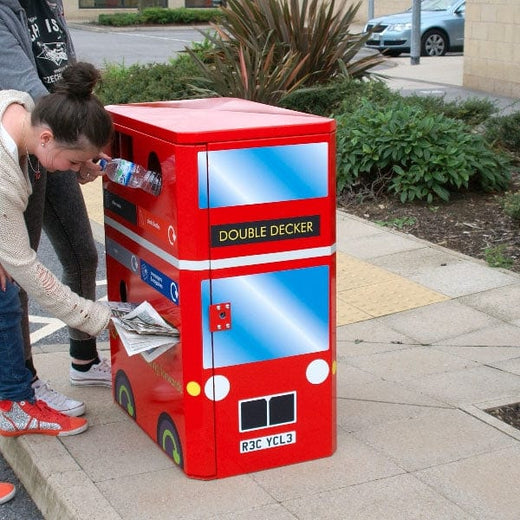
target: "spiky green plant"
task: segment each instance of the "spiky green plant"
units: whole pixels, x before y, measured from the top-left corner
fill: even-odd
[[[213,45],[203,60],[186,49],[192,55],[212,89],[220,95],[241,97],[262,102],[275,103],[284,95],[300,87],[307,87],[327,82],[336,76],[365,77],[370,69],[381,62],[382,58],[377,55],[357,56],[369,36],[350,33],[350,28],[361,2],[351,6],[344,4],[337,8],[334,0],[326,1],[316,0],[228,0],[227,7],[222,8],[222,18],[220,24],[214,26],[214,33],[205,33]]]
[[[303,65],[293,54],[287,54],[278,59],[276,51],[276,44],[268,39],[264,42],[251,40],[237,45],[230,44],[222,45],[222,41],[219,36],[207,34],[206,38],[213,43],[213,49],[209,52],[196,54],[190,49],[186,50],[204,73],[203,81],[207,84],[206,93],[212,91],[221,96],[235,97],[272,104],[276,104],[280,97],[290,89],[296,88],[301,84],[301,80],[296,80],[296,76]]]

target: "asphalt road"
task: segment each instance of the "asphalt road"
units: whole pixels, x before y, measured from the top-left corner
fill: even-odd
[[[5,481],[15,483],[17,487],[17,492],[14,498],[9,502],[0,506],[0,520],[43,520],[43,516],[19,481],[10,467],[6,462],[4,458],[0,454],[0,481]]]
[[[76,48],[78,60],[87,61],[102,69],[108,64],[121,64],[127,66],[137,63],[142,64],[156,62],[161,63],[173,58],[193,42],[200,42],[204,40],[204,35],[195,27],[136,28],[114,29],[98,28],[87,25],[71,24],[70,31]],[[199,28],[203,31],[208,31],[210,26]]]

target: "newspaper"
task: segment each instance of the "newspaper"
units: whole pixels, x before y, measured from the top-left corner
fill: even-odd
[[[149,302],[145,301],[139,305],[125,302],[108,302],[112,312],[112,321],[119,335],[121,341],[128,355],[132,356],[141,353],[148,363],[179,342],[180,333],[176,328],[166,322]]]

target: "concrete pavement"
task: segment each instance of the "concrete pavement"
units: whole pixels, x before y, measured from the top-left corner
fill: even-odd
[[[464,57],[459,52],[442,57],[420,57],[420,65],[411,65],[409,56],[405,55],[395,58],[389,58],[385,64],[377,69],[385,78],[386,82],[391,88],[400,91],[403,95],[412,94],[442,96],[448,101],[464,99],[469,97],[478,98],[487,98],[492,99],[501,114],[520,110],[520,100],[497,96],[492,96],[484,92],[463,88],[463,75]]]
[[[483,411],[491,407],[520,402],[520,276],[509,271],[489,268],[483,262],[339,212],[337,216],[338,284],[337,372],[338,448],[333,457],[225,479],[205,482],[187,478],[113,401],[107,388],[79,389],[68,385],[68,350],[66,345],[43,346],[36,360],[40,375],[51,380],[56,389],[86,401],[90,429],[81,435],[60,439],[36,436],[14,439],[0,438],[0,448],[48,520],[98,520],[189,519],[220,520],[359,519],[432,520],[461,519],[517,520],[520,515],[520,496],[516,488],[520,477],[520,432]],[[461,86],[461,55],[441,58],[423,58],[420,65],[412,67],[406,57],[391,60],[395,65],[384,70],[393,89],[469,95]],[[100,186],[90,185],[85,191],[96,236],[102,240]],[[515,105],[513,100],[501,100],[507,108]]]

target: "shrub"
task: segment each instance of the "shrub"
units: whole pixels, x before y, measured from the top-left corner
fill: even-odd
[[[286,95],[280,100],[279,105],[290,109],[328,117],[347,112],[352,112],[359,104],[361,99],[368,99],[377,102],[388,102],[399,97],[398,93],[392,92],[386,84],[376,79],[358,79],[339,77],[326,84],[322,84],[312,87],[297,89]]]
[[[419,106],[431,113],[443,114],[447,117],[459,120],[473,127],[480,125],[486,121],[497,111],[497,107],[491,100],[477,97],[453,101],[446,101],[444,97],[430,96],[421,96],[414,94],[405,98],[405,100],[415,106]]]
[[[470,132],[468,127],[459,121],[448,118],[441,114],[431,114],[419,107],[409,105],[401,99],[383,107],[367,100],[363,100],[360,107],[352,113],[341,114],[337,118],[337,173],[338,191],[357,185],[369,185],[379,181],[388,192],[396,194],[403,203],[417,199],[430,202],[437,198],[448,201],[451,191],[467,188],[471,185],[488,191],[506,189],[510,180],[509,162],[504,156],[491,150],[483,138]]]
[[[358,109],[362,100],[367,100],[380,106],[382,110],[386,110],[386,106],[400,100],[404,103],[404,98],[397,92],[392,90],[382,81],[376,76],[373,81],[363,81],[355,80],[351,82],[341,105],[338,110],[337,114],[351,113]]]
[[[142,23],[153,24],[186,24],[212,22],[218,22],[222,16],[220,9],[206,9],[184,8],[167,9],[161,8],[149,8],[142,11],[141,15]]]
[[[498,146],[508,151],[516,154],[520,154],[520,112],[515,112],[515,113],[503,116],[495,117],[488,120],[486,124],[485,136],[489,141],[494,143]]]
[[[215,35],[207,35],[214,45],[205,61],[194,57],[213,90],[220,95],[238,97],[269,103],[277,103],[280,98],[299,87],[328,83],[331,79],[342,75],[348,77],[365,77],[370,69],[382,61],[380,55],[366,55],[360,58],[358,53],[369,36],[349,33],[349,29],[361,4],[348,7],[344,4],[337,8],[334,0],[329,2],[317,0],[230,0],[222,10],[223,17]]]
[[[159,25],[170,24],[189,24],[215,22],[220,20],[222,15],[220,9],[204,8],[206,9],[188,8],[179,8],[169,9],[157,7],[144,8],[141,12],[134,13],[99,14],[98,21],[99,25],[119,26],[123,26],[145,24],[155,24]]]
[[[506,193],[501,202],[505,213],[513,219],[520,222],[520,193]]]
[[[499,245],[493,246],[485,248],[484,252],[484,256],[485,260],[490,267],[509,269],[514,265],[514,259],[507,254],[507,248],[505,244],[501,244]]]
[[[171,10],[160,8],[146,8],[140,14],[140,23],[149,24],[164,24],[177,23],[171,20],[178,18],[185,23],[191,23],[195,16],[184,13],[188,9],[182,8],[178,10],[183,12],[182,13],[178,13],[174,16]]]
[[[150,64],[142,65],[136,64],[129,67],[122,65],[108,65],[102,77],[102,81],[96,92],[104,104],[111,104],[191,98],[195,96],[200,97],[200,93],[195,89],[202,86],[195,78],[197,70],[191,59],[184,54],[166,64]]]
[[[117,13],[112,15],[104,14],[100,14],[98,18],[98,22],[100,25],[115,26],[126,26],[139,24],[139,14],[135,13]]]

